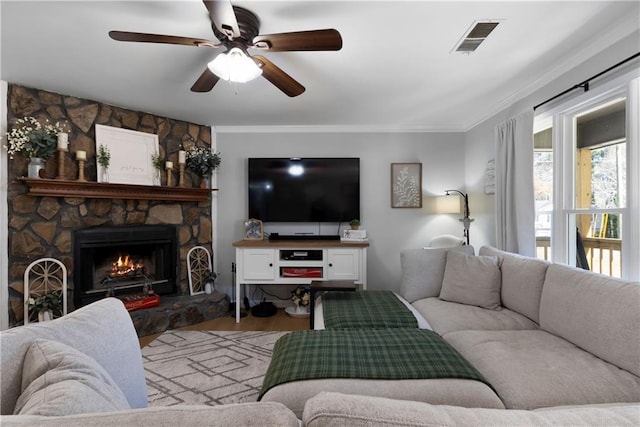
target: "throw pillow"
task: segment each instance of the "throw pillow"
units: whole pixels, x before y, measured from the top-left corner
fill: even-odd
[[[130,409],[127,400],[112,378],[95,360],[75,349],[61,343],[49,340],[37,339],[30,346],[25,354],[22,377],[22,393],[15,404],[14,415],[64,416],[74,414],[116,411]]]
[[[400,259],[402,275],[400,286],[400,295],[410,302],[429,297],[437,297],[440,293],[446,260],[446,255],[448,251],[454,251],[473,254],[475,249],[471,246],[461,246],[453,248],[437,248],[409,249],[402,251]]]
[[[450,251],[447,256],[441,292],[439,297],[443,300],[497,310],[501,308],[500,292],[501,288],[501,275],[499,258],[495,256],[472,256]]]

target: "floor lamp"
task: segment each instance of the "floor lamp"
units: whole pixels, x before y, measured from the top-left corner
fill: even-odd
[[[445,195],[448,196],[452,195],[451,192],[457,193],[463,198],[464,202],[464,214],[463,218],[458,219],[463,223],[464,229],[464,236],[466,239],[466,244],[468,245],[470,244],[469,235],[469,231],[470,223],[474,221],[474,219],[470,218],[470,213],[468,201],[468,194],[461,192],[457,190],[445,190]]]

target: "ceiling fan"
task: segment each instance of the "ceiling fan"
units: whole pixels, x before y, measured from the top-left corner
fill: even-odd
[[[229,0],[203,1],[211,18],[213,32],[218,42],[198,38],[120,31],[110,31],[108,36],[117,41],[170,44],[227,49],[211,62],[190,89],[194,92],[207,92],[213,89],[220,78],[237,82],[248,81],[261,75],[283,92],[292,98],[305,92],[305,87],[265,57],[260,55],[251,55],[246,51],[251,48],[274,52],[291,51],[336,51],[342,49],[342,37],[336,29],[328,29],[259,35],[260,21],[254,13],[241,7],[233,6]],[[231,74],[225,61],[243,64],[248,70],[242,74]]]

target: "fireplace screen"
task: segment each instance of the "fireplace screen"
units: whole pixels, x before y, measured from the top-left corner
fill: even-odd
[[[122,295],[140,293],[145,284],[150,285],[157,294],[176,294],[177,290],[176,282],[177,272],[177,241],[175,227],[166,225],[144,225],[88,229],[76,231],[74,237],[74,304],[79,307],[101,298],[108,294]]]

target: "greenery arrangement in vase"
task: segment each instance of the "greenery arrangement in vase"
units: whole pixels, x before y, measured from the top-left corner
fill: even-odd
[[[8,143],[5,147],[11,159],[18,153],[24,153],[27,157],[31,159],[27,175],[31,178],[38,178],[40,170],[44,168],[44,161],[50,158],[55,152],[57,148],[57,138],[58,134],[64,131],[59,122],[52,124],[45,120],[43,124],[34,117],[28,116],[17,120],[12,128],[7,135],[7,139]]]
[[[210,294],[213,292],[216,278],[219,277],[217,273],[211,270],[208,270],[205,274],[203,278],[204,286],[204,290],[206,294]]]
[[[351,229],[356,230],[358,230],[361,224],[359,220],[358,219],[355,219],[351,220],[349,224],[350,224]]]
[[[111,156],[109,149],[105,145],[101,144],[98,149],[97,158],[98,162],[102,168],[101,173],[101,182],[109,182],[108,168],[109,168]]]
[[[221,161],[220,153],[215,152],[208,148],[196,147],[195,146],[186,151],[186,166],[200,176],[206,184],[206,188],[210,188],[210,178],[214,170],[220,165]]]
[[[57,290],[37,297],[28,299],[28,308],[30,319],[33,314],[34,319],[37,315],[39,321],[51,320],[52,318],[62,316],[63,302],[62,290]]]
[[[156,170],[156,181],[157,181],[156,185],[161,185],[161,176],[163,169],[164,171],[165,163],[160,154],[153,154],[151,158],[152,162],[152,164]]]

